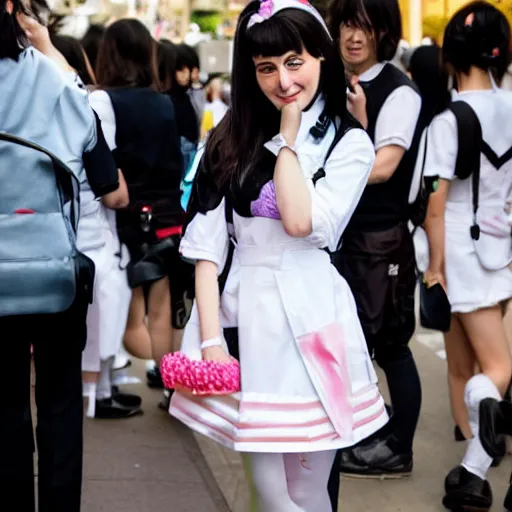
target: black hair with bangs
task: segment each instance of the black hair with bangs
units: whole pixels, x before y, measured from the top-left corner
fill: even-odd
[[[291,51],[301,53],[304,49],[315,58],[323,57],[319,87],[326,101],[326,114],[333,120],[337,118],[343,120],[347,114],[346,107],[346,82],[343,65],[331,38],[323,26],[311,13],[298,9],[283,9],[264,22],[256,24],[247,30],[247,25],[251,16],[259,10],[260,1],[253,1],[241,12],[235,36],[231,94],[231,109],[210,136],[206,147],[205,162],[218,186],[238,180],[256,167],[265,151],[263,144],[279,132],[280,122],[280,113],[262,92],[257,82],[253,57],[260,56],[266,57],[279,56]]]
[[[460,72],[467,74],[473,65],[485,71],[492,71],[499,77],[503,76],[510,62],[509,48],[510,44],[510,27],[507,19],[504,14],[491,4],[483,1],[477,1],[466,5],[456,12],[449,22],[445,30],[442,50],[444,62],[452,72]]]
[[[368,33],[373,35],[375,39],[377,60],[381,62],[393,59],[402,36],[402,20],[398,0],[334,0],[331,4],[329,11],[329,26],[331,34],[339,48],[340,27],[342,24],[351,23]]]

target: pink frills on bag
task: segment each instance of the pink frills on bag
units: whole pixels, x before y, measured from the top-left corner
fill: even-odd
[[[213,361],[192,360],[180,352],[168,354],[162,359],[160,369],[164,384],[167,389],[175,389],[197,395],[223,395],[235,393],[240,390],[240,370],[239,363],[234,359],[228,363],[220,363]]]

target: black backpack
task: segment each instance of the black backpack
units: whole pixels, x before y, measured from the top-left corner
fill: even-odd
[[[471,175],[473,182],[473,211],[474,223],[471,229],[471,235],[476,241],[479,236],[479,229],[476,219],[478,204],[480,172],[480,157],[483,152],[493,164],[493,152],[487,144],[483,141],[481,125],[475,112],[469,104],[463,101],[455,101],[450,104],[448,108],[455,116],[457,125],[458,141],[458,150],[456,162],[455,175],[460,179],[468,179]],[[424,131],[420,144],[417,166],[421,164],[419,176],[412,179],[419,179],[419,187],[415,198],[409,201],[410,209],[410,220],[413,225],[413,233],[419,226],[423,226],[427,210],[429,195],[434,190],[435,178],[426,178],[424,174],[428,142],[428,126]]]

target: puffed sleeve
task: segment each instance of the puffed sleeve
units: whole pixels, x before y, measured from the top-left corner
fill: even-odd
[[[195,177],[187,214],[187,220],[179,251],[184,259],[194,262],[201,260],[210,261],[216,264],[218,268],[218,274],[222,273],[228,253],[229,241],[225,211],[225,200],[222,193],[216,185],[215,181],[208,171],[203,158],[200,163]]]
[[[390,145],[396,145],[408,150],[412,143],[421,110],[421,97],[413,88],[406,85],[399,87],[391,93],[384,103],[378,115],[375,130],[375,142],[374,146],[376,151],[383,147]]]
[[[454,177],[458,148],[458,137],[456,120],[454,114],[450,111],[445,111],[434,118],[428,130],[428,136],[425,165],[424,176],[431,178],[442,178],[451,181]]]
[[[369,137],[363,129],[355,128],[347,132],[333,150],[324,167],[325,176],[314,183],[310,180],[309,183],[312,200],[312,233],[307,237],[314,245],[320,248],[327,248],[332,251],[336,250],[340,239],[358,203],[367,184],[368,178],[375,160],[375,153],[373,145]]]

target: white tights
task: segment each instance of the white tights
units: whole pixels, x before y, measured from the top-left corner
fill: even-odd
[[[263,453],[253,453],[247,454],[251,473],[250,478],[252,482],[259,507],[259,512],[332,512],[327,486],[336,452],[336,450],[302,454],[294,453],[289,454]]]

